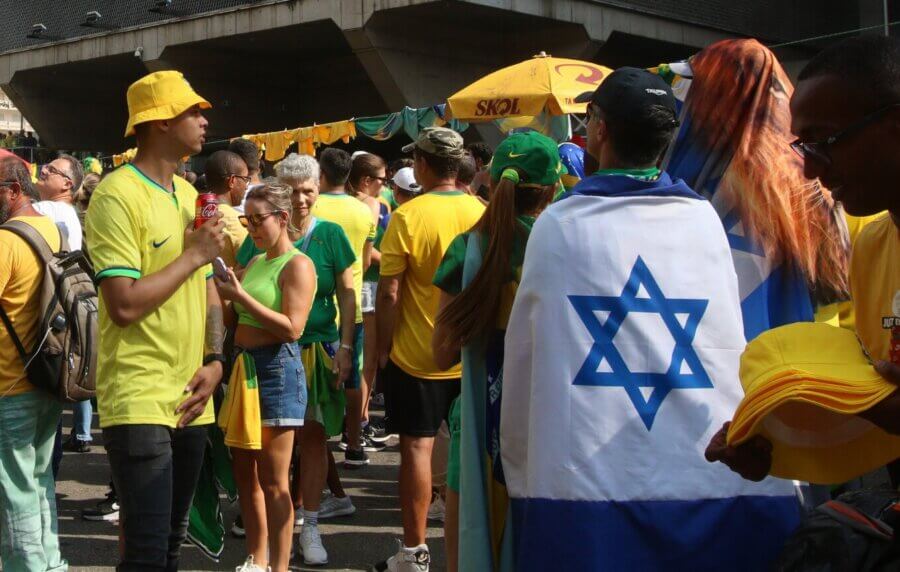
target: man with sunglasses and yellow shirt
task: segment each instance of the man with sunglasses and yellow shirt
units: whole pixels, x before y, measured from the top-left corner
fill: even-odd
[[[791,100],[792,131],[799,138],[791,145],[804,159],[805,176],[812,180],[818,179],[852,216],[866,216],[887,211],[861,231],[853,247],[850,272],[851,293],[857,334],[880,374],[892,383],[900,385],[900,194],[894,186],[900,175],[900,39],[876,36],[862,36],[838,43],[815,56],[799,74],[799,80]],[[767,474],[771,464],[770,447],[761,436],[736,447],[725,446],[726,425],[713,439],[706,452],[707,460],[722,462],[746,478],[759,481]],[[900,391],[895,393],[859,415],[893,434],[900,434]],[[895,486],[900,475],[892,474]]]

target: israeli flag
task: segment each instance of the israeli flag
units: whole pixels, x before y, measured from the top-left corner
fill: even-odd
[[[547,571],[575,565],[581,570],[767,570],[799,520],[799,508],[791,482],[771,478],[756,484],[704,459],[705,446],[735,410],[743,394],[738,375],[739,359],[745,345],[739,289],[728,239],[714,208],[679,181],[663,173],[657,181],[640,181],[624,176],[593,176],[582,181],[571,196],[550,207],[539,218],[529,239],[522,278],[506,334],[500,447],[512,506],[516,570]]]

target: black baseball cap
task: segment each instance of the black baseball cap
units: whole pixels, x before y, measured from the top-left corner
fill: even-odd
[[[583,93],[575,98],[575,103],[592,103],[611,116],[625,119],[642,117],[646,109],[652,105],[660,105],[672,110],[673,114],[677,117],[676,99],[669,84],[658,75],[641,68],[631,67],[622,67],[617,69],[606,78],[595,91]]]

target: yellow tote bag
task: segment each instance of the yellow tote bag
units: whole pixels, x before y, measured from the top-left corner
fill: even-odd
[[[249,354],[241,352],[237,357],[233,367],[224,401],[220,410],[218,424],[225,434],[224,441],[227,446],[244,449],[261,450],[261,438],[262,430],[258,383],[254,360]]]

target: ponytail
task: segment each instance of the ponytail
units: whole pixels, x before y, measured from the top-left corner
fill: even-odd
[[[516,169],[510,168],[505,170],[501,179],[494,184],[490,201],[483,215],[472,229],[479,231],[479,235],[469,235],[472,240],[489,240],[481,265],[472,282],[438,315],[438,320],[447,325],[447,343],[463,346],[490,330],[495,325],[504,290],[515,277],[511,274],[510,263],[516,238],[527,239],[526,230],[516,221],[519,215],[539,211],[546,207],[552,199],[556,187],[517,186],[519,179],[525,175]]]

